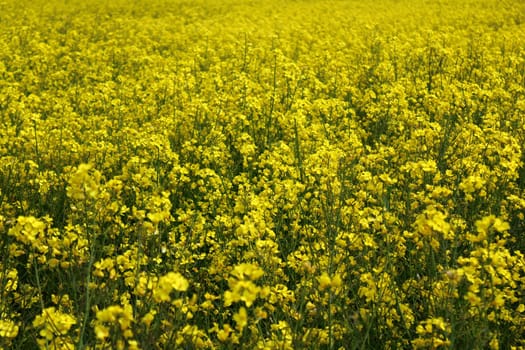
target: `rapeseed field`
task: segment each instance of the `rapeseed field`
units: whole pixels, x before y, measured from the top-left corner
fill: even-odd
[[[193,0],[2,0],[0,8],[0,349],[525,349],[525,2],[518,0]]]

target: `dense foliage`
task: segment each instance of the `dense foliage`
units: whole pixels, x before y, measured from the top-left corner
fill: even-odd
[[[525,349],[525,2],[518,0],[350,0],[346,1],[310,0],[150,0],[5,0],[0,3],[0,349],[400,349]]]

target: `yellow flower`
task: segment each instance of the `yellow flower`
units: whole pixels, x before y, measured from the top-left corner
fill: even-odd
[[[445,347],[450,345],[450,341],[448,338],[450,331],[450,327],[442,317],[436,317],[438,318],[433,318],[422,321],[416,328],[416,331],[419,337],[415,339],[411,342],[414,348],[432,348],[434,349],[443,346]]]
[[[492,228],[496,231],[501,233],[506,231],[510,229],[510,225],[499,218],[498,218],[493,215],[489,215],[482,218],[483,219],[475,221],[476,230],[479,234],[477,236],[472,234],[467,234],[468,239],[473,242],[482,242],[488,239],[490,233]]]
[[[321,276],[318,277],[319,285],[320,290],[323,290],[331,286],[331,280],[328,274],[329,273],[323,272]]]
[[[1,292],[11,292],[17,290],[18,286],[18,271],[15,269],[11,269],[9,270],[8,270],[6,275],[5,276],[3,271],[0,271],[0,281],[3,281],[5,284],[3,288],[4,290]]]
[[[504,295],[503,295],[499,293],[494,297],[494,299],[491,303],[492,306],[499,308],[505,305],[505,300]]]
[[[144,316],[143,316],[141,321],[148,327],[150,326],[154,319],[157,313],[155,310],[151,310]]]
[[[497,350],[501,347],[499,347],[499,342],[497,337],[493,337],[490,342],[489,345],[490,349],[493,350]]]
[[[237,313],[233,316],[234,321],[235,321],[237,326],[236,327],[239,332],[243,332],[242,331],[246,326],[248,322],[248,316],[246,308],[242,307],[241,307]]]
[[[257,298],[261,288],[250,281],[231,281],[231,290],[225,291],[224,296],[224,302],[225,306],[230,306],[234,302],[241,301],[245,302],[246,306],[249,307],[252,305]]]
[[[241,263],[243,264],[236,265],[231,273],[234,276],[240,279],[242,279],[247,278],[251,280],[256,280],[263,276],[264,272],[259,266],[253,264],[247,263]]]
[[[98,339],[103,340],[111,334],[112,325],[121,332],[122,337],[128,339],[132,338],[133,334],[131,326],[134,321],[132,305],[126,304],[124,306],[116,305],[112,305],[102,310],[96,311],[96,321],[94,327],[95,333]]]
[[[94,328],[95,334],[98,340],[103,340],[110,336],[110,331],[108,327],[104,325],[100,324],[96,324]]]
[[[501,233],[510,229],[510,226],[508,222],[505,222],[498,218],[495,218],[494,221],[493,226],[495,230]]]
[[[54,307],[50,307],[45,309],[44,309],[41,315],[36,316],[33,322],[33,326],[37,328],[41,328],[39,333],[44,339],[51,340],[56,337],[67,334],[72,326],[76,323],[76,318],[68,314],[63,313]]]
[[[18,335],[19,327],[15,322],[7,319],[8,320],[0,320],[0,338],[14,338]]]
[[[228,324],[224,324],[223,327],[224,328],[217,331],[217,338],[222,342],[226,342],[228,339],[232,330],[231,326]]]
[[[475,224],[477,232],[481,234],[482,232],[485,236],[486,235],[494,221],[495,217],[496,216],[491,215],[489,216],[483,217],[483,219],[479,220],[477,220]]]
[[[342,283],[342,279],[340,274],[335,274],[331,281],[331,286],[337,289],[337,288],[341,287]]]
[[[68,197],[77,200],[83,200],[88,198],[92,199],[96,198],[99,192],[100,181],[102,177],[101,173],[97,170],[93,170],[93,166],[90,164],[80,164],[77,168],[75,172],[71,176],[67,188],[67,193]]]
[[[38,239],[44,235],[44,231],[46,228],[46,224],[41,220],[31,216],[29,217],[21,216],[16,219],[16,225],[9,230],[8,234],[15,237],[18,241],[25,244],[36,245],[41,245]]]
[[[170,301],[170,294],[173,290],[180,291],[185,291],[189,288],[189,283],[187,279],[179,273],[174,272],[170,272],[160,278],[157,285],[153,292],[154,299],[158,302],[163,301]]]
[[[362,297],[364,296],[365,297],[367,302],[373,301],[376,298],[377,294],[377,287],[374,278],[371,273],[363,273],[360,278],[361,282],[365,283],[366,285],[360,287],[358,291],[358,295]]]

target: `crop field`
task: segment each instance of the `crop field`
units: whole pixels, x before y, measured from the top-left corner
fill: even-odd
[[[525,349],[525,2],[521,0],[64,0],[4,0],[0,2],[0,349]]]

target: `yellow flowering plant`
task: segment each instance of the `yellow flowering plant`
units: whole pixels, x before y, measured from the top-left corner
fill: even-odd
[[[136,0],[4,1],[0,2],[0,349],[325,349],[418,348],[519,349],[524,347],[525,225],[525,4],[518,0],[439,0],[332,1]]]

